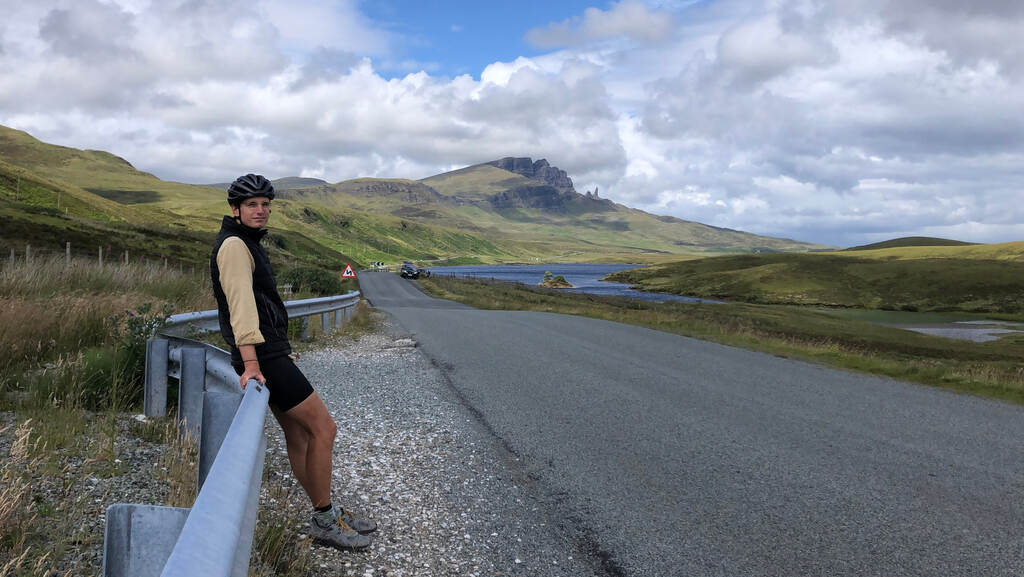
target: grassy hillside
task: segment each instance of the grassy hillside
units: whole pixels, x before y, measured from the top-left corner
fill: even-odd
[[[611,274],[609,280],[629,283],[644,289],[668,293],[752,302],[920,311],[963,311],[1020,314],[1024,310],[1024,241],[992,245],[908,247],[825,254],[769,254],[725,256],[665,264]]]
[[[488,262],[581,261],[624,262],[655,262],[673,257],[735,252],[812,250],[824,247],[785,239],[763,237],[669,217],[659,217],[601,199],[594,199],[572,192],[558,191],[527,178],[484,163],[420,180],[361,178],[338,183],[288,191],[284,196],[308,204],[399,218],[405,226],[415,224],[442,237],[454,231],[491,243],[498,250],[483,254],[462,253],[463,247],[437,246],[432,250],[445,260],[468,258]],[[529,207],[529,201],[551,204],[544,207]]]
[[[669,217],[660,217],[604,200],[591,198],[485,164],[465,168],[421,180],[364,178],[329,184],[317,179],[291,177],[277,180],[280,192],[271,227],[284,238],[293,233],[310,241],[291,244],[303,249],[294,255],[282,250],[281,258],[317,259],[320,254],[338,253],[352,262],[415,260],[425,263],[526,262],[549,261],[658,262],[707,254],[816,250],[822,246],[722,229]],[[21,131],[0,127],[0,202],[8,215],[17,214],[18,226],[3,231],[2,246],[17,247],[30,242],[63,246],[64,238],[83,245],[118,244],[137,246],[141,254],[164,255],[174,246],[183,252],[169,257],[184,261],[202,261],[201,241],[217,230],[221,216],[227,212],[222,185],[200,186],[164,181],[134,168],[128,161],[102,151],[85,151],[43,143]],[[127,224],[129,233],[99,224],[103,222]],[[167,232],[143,240],[136,235],[167,228]],[[60,211],[71,220],[54,220]]]
[[[126,160],[103,151],[81,150],[44,143],[23,132],[0,126],[0,158],[8,165],[15,166],[53,182],[92,194],[112,202],[103,202],[89,197],[89,202],[110,210],[118,211],[132,219],[145,218],[146,212],[124,210],[129,205],[155,203],[172,206],[183,200],[191,202],[211,198],[222,193],[208,188],[163,181],[148,173],[138,171]]]
[[[847,248],[846,251],[852,251],[869,250],[893,248],[919,246],[962,246],[976,244],[960,241],[930,237],[904,237],[871,244]]]

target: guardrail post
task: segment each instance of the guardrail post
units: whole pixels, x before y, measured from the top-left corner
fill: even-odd
[[[302,318],[302,329],[300,339],[303,341],[307,341],[309,338],[309,320],[307,315]]]
[[[354,306],[347,306],[342,309],[343,311],[344,321],[348,323],[351,319],[352,313]]]
[[[158,577],[171,553],[190,510],[186,508],[167,507],[129,504],[113,504],[106,509],[102,577]]]
[[[249,568],[252,546],[258,513],[260,490],[265,459],[267,442],[265,434],[261,434],[258,446],[256,466],[254,466],[248,486],[248,493],[245,510],[240,523],[241,532],[233,566],[232,577],[247,577]]]
[[[343,315],[342,308],[337,308],[339,309],[334,310],[334,323],[335,329],[340,329],[342,325],[342,317]]]
[[[212,466],[222,443],[230,427],[235,414],[243,398],[241,394],[210,391],[206,391],[203,396],[201,434],[197,473],[197,489],[201,489]]]
[[[179,431],[184,435],[194,435],[198,440],[203,417],[203,394],[205,389],[206,373],[206,349],[198,347],[182,347],[181,352],[181,364],[178,407],[178,419]]]
[[[330,334],[331,330],[330,313],[329,311],[321,314],[321,330],[325,335]]]
[[[144,414],[148,417],[162,417],[166,415],[167,380],[168,350],[169,340],[160,338],[154,338],[147,341],[146,365],[144,395]]]

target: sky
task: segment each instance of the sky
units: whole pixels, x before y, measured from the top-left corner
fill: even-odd
[[[364,176],[417,179],[506,156],[543,158],[568,173],[580,193],[597,188],[601,197],[650,212],[760,234],[844,247],[907,236],[932,236],[990,244],[1024,239],[1024,1],[1003,0],[676,0],[464,2],[447,1],[265,0],[0,0],[0,122],[50,143],[112,152],[162,179],[193,183],[226,182],[243,173],[317,177],[333,182]]]

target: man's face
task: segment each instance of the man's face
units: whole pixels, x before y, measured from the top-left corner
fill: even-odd
[[[258,229],[262,228],[266,225],[270,215],[271,209],[271,199],[264,197],[253,197],[245,200],[236,207],[232,206],[232,211],[235,217],[239,218],[242,224],[248,227]]]

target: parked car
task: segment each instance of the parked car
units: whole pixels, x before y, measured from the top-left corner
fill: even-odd
[[[419,278],[420,271],[412,262],[407,261],[403,262],[401,267],[400,272],[401,277],[406,278],[410,278],[415,279]]]

